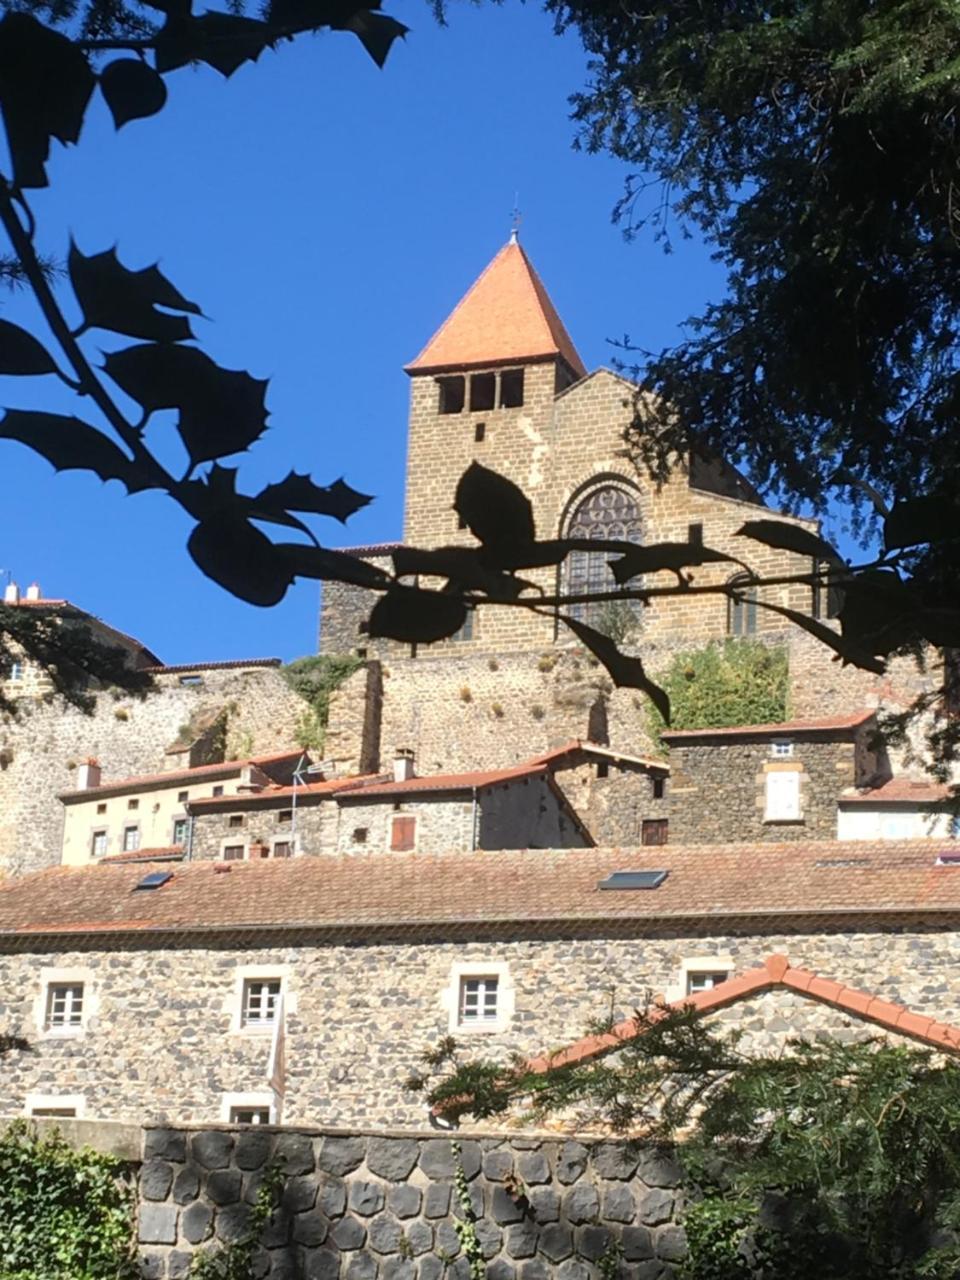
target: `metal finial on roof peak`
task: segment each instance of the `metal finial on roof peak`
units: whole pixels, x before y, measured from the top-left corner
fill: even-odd
[[[514,207],[512,213],[511,229],[509,241],[510,244],[519,244],[519,230],[522,220],[522,215],[519,208],[519,193],[515,193],[515,198]]]

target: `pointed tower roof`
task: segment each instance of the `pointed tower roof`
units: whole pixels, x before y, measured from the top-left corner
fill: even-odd
[[[537,273],[515,236],[502,248],[406,371],[412,374],[516,362],[561,358],[578,378],[586,375],[586,370]]]

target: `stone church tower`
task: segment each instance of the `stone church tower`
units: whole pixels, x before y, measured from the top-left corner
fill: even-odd
[[[809,558],[766,548],[734,535],[745,521],[770,514],[747,482],[732,467],[692,458],[659,488],[633,464],[624,442],[637,388],[607,368],[588,373],[530,260],[515,236],[502,248],[407,369],[411,388],[404,536],[408,544],[426,547],[474,541],[451,507],[458,479],[474,459],[519,484],[532,502],[538,538],[572,535],[643,542],[699,540],[749,562],[758,572],[780,576],[810,572]],[[369,664],[334,696],[326,754],[349,765],[369,767],[397,747],[415,751],[420,772],[508,764],[575,737],[605,741],[625,752],[649,749],[645,706],[634,690],[614,690],[557,619],[506,607],[483,608],[456,637],[433,646],[412,646],[370,640],[363,627],[371,604],[366,592],[340,584],[326,584],[321,620],[320,652],[359,654]],[[780,639],[783,621],[757,606],[750,588],[740,604],[723,595],[659,601],[646,608],[591,606],[586,620],[621,637],[654,674],[674,653],[734,634]],[[583,592],[613,586],[604,554],[572,554],[562,567],[526,573],[552,595],[558,589]],[[809,613],[818,608],[808,584],[767,588],[770,601]],[[731,581],[743,570],[734,562],[695,570],[698,583]],[[351,549],[354,555],[388,564],[392,544]],[[676,581],[667,573],[645,581],[647,586]]]

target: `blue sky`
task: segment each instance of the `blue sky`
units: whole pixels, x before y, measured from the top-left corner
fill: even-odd
[[[516,192],[523,213],[521,237],[589,368],[611,361],[610,339],[624,336],[655,349],[677,340],[680,323],[722,289],[722,276],[701,244],[680,240],[668,257],[650,236],[627,244],[610,216],[627,171],[609,158],[575,151],[567,97],[584,82],[587,60],[574,35],[558,38],[535,4],[453,5],[446,29],[434,24],[425,0],[389,7],[413,29],[380,73],[351,35],[305,37],[224,80],[210,69],[184,69],[167,78],[171,101],[159,117],[115,131],[102,103],[93,105],[80,145],[65,152],[54,143],[51,187],[34,198],[42,249],[64,258],[70,234],[88,254],[116,244],[123,262],[137,268],[158,260],[168,277],[210,317],[196,326],[204,347],[220,364],[269,378],[270,431],[239,463],[248,485],[279,479],[292,467],[326,483],[341,475],[377,500],[344,528],[322,521],[317,533],[332,546],[392,539],[401,531],[408,384],[401,366],[413,357],[507,237]],[[203,577],[185,553],[189,522],[169,501],[155,495],[125,496],[121,488],[76,471],[60,475],[20,445],[0,441],[3,511],[0,565],[23,586],[36,578],[47,595],[64,596],[143,640],[168,663],[275,655],[288,659],[315,649],[318,584],[300,583],[271,611],[241,604]],[[85,409],[43,379],[0,379],[0,404],[25,408],[53,408],[83,416]],[[4,303],[4,315],[40,331],[28,297]]]

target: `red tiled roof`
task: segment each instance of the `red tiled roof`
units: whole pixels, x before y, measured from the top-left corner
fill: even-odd
[[[960,921],[960,866],[937,865],[937,855],[952,842],[919,839],[616,849],[537,850],[435,854],[382,852],[231,863],[187,862],[177,867],[171,880],[158,893],[136,894],[138,868],[121,864],[54,868],[0,882],[0,943],[23,932],[91,931],[326,930],[357,935],[379,930],[466,932],[505,927],[510,933],[566,931],[572,923],[623,933],[698,922],[711,926],[782,921],[789,919],[855,918],[862,923],[906,916]],[[667,879],[655,890],[600,890],[597,884],[617,870],[668,869]]]
[[[871,719],[876,713],[871,709],[864,709],[849,715],[799,721],[724,727],[711,727],[688,730],[666,730],[661,733],[662,739],[668,742],[678,741],[683,742],[701,738],[745,736],[775,736],[843,731],[856,729]]]
[[[586,370],[540,279],[520,245],[512,240],[498,253],[416,359],[405,368],[409,374],[515,361],[543,359],[560,356],[578,377],[585,376]]]
[[[302,749],[297,748],[247,759],[228,761],[190,768],[103,782],[97,787],[63,792],[58,796],[63,803],[76,802],[96,797],[102,797],[111,792],[120,792],[160,786],[229,776],[241,772],[247,765],[262,767],[285,760],[296,760],[305,754]]]
[[[894,778],[877,787],[866,789],[848,789],[840,793],[839,804],[850,804],[880,805],[889,804],[923,804],[942,803],[950,800],[954,791],[950,784],[941,784],[926,780],[915,780],[903,778]]]
[[[784,988],[876,1024],[885,1030],[918,1040],[937,1049],[960,1053],[960,1028],[911,1011],[901,1004],[885,1001],[873,995],[821,977],[805,969],[791,966],[787,956],[774,954],[760,967],[730,979],[708,990],[692,994],[670,1004],[660,1004],[648,1012],[655,1021],[671,1009],[693,1006],[704,1015],[769,989]],[[615,1025],[609,1033],[585,1037],[554,1054],[531,1059],[526,1066],[539,1074],[551,1068],[590,1061],[616,1049],[643,1032],[643,1026],[632,1018]]]
[[[150,674],[163,675],[197,672],[211,670],[222,670],[236,668],[253,668],[278,667],[282,665],[282,659],[274,657],[243,660],[220,660],[188,664],[166,665],[152,666],[144,669]]]
[[[582,751],[585,755],[596,756],[607,760],[622,761],[638,765],[644,768],[653,769],[669,774],[670,768],[668,761],[659,758],[629,754],[617,751],[586,740],[573,739],[536,757],[533,763],[555,764],[565,757]]]
[[[245,807],[296,796],[300,802],[314,797],[327,797],[346,790],[365,789],[368,785],[388,780],[388,774],[376,774],[327,779],[298,786],[269,786],[259,791],[215,797],[199,797],[188,802],[187,809],[226,807]]]
[[[184,855],[184,845],[172,845],[171,846],[150,848],[118,853],[106,856],[98,860],[97,865],[151,861],[166,861],[181,860]]]
[[[533,761],[502,769],[415,777],[400,782],[388,781],[362,787],[363,796],[387,796],[401,794],[423,794],[470,790],[536,776],[544,776],[548,772],[546,764]],[[344,792],[344,798],[353,799],[354,788]]]

